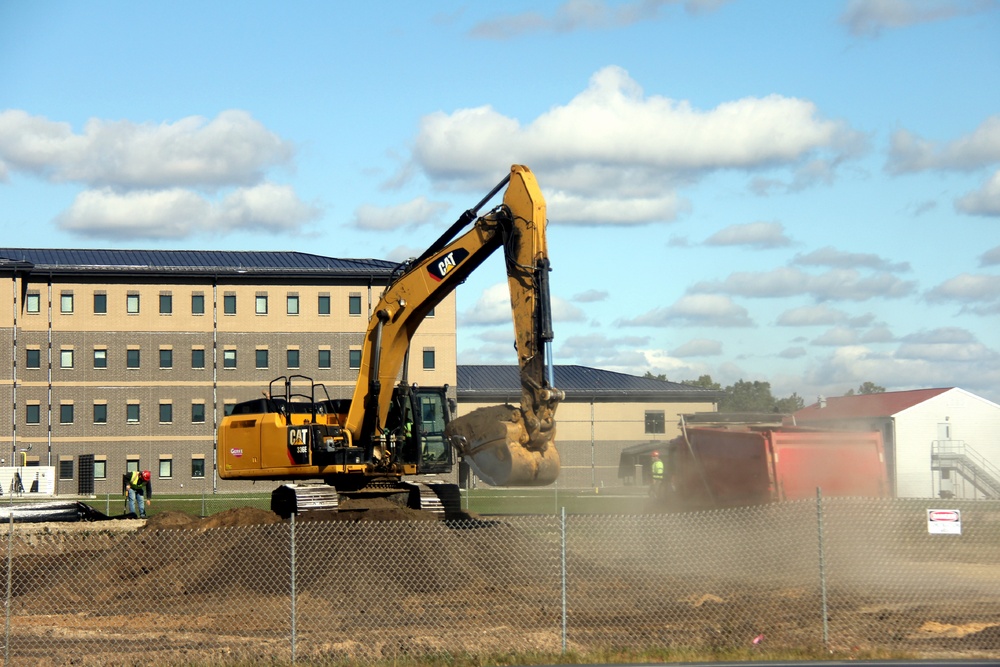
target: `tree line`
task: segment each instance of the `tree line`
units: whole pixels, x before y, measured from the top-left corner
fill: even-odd
[[[724,387],[706,374],[694,380],[681,380],[682,384],[724,392],[724,396],[720,399],[718,407],[719,412],[727,412],[774,413],[789,414],[805,407],[805,401],[795,392],[785,398],[776,398],[772,393],[770,382],[763,381],[746,381],[742,379],[731,385]],[[856,389],[850,389],[845,396],[886,392],[885,388],[867,380]],[[665,374],[657,375],[647,371],[644,377],[663,381],[668,381]]]

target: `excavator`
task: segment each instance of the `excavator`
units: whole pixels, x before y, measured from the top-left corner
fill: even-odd
[[[261,397],[240,403],[222,420],[218,434],[219,476],[224,479],[284,481],[272,494],[271,509],[282,516],[339,509],[341,497],[361,505],[370,498],[386,498],[408,508],[429,510],[447,518],[460,514],[459,486],[426,477],[451,472],[456,453],[487,484],[498,486],[534,486],[551,484],[559,475],[560,460],[555,444],[555,411],[565,394],[553,386],[551,348],[553,338],[549,280],[550,267],[546,239],[546,205],[533,172],[523,165],[512,165],[510,173],[475,206],[467,211],[418,257],[403,263],[393,272],[370,318],[363,344],[358,378],[351,399],[331,399],[325,385],[300,374],[275,378]],[[521,382],[520,405],[487,406],[457,418],[445,387],[426,387],[409,383],[405,373],[410,342],[426,315],[500,247],[504,254]],[[479,211],[504,188],[503,202],[480,217]]]

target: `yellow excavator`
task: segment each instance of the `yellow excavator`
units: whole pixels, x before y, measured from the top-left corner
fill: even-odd
[[[553,386],[551,351],[552,332],[545,202],[533,173],[526,166],[518,165],[475,206],[467,211],[419,257],[403,263],[391,277],[374,310],[365,336],[358,379],[351,399],[331,399],[325,386],[303,375],[276,378],[262,397],[237,404],[221,423],[218,436],[219,474],[222,479],[276,480],[285,482],[272,493],[272,510],[285,517],[294,513],[337,510],[341,496],[358,499],[385,497],[411,508],[432,510],[447,517],[460,511],[458,485],[421,481],[423,475],[451,472],[456,452],[485,483],[500,486],[531,486],[551,484],[559,476],[559,456],[555,446],[555,410],[565,394]],[[504,251],[521,381],[521,404],[484,407],[456,419],[444,387],[424,387],[408,383],[405,372],[410,341],[427,314],[500,247]],[[480,217],[478,212],[506,186],[502,203]]]

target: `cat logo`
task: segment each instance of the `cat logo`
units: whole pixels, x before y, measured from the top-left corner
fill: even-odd
[[[440,281],[444,278],[459,265],[469,256],[469,252],[463,248],[458,248],[439,257],[435,260],[432,260],[428,267],[428,271],[434,280]]]

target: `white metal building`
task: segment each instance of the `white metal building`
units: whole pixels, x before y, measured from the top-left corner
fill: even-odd
[[[797,425],[881,431],[883,435],[890,481],[897,497],[980,498],[1000,498],[1000,405],[962,389],[953,387],[824,398],[793,415]]]

